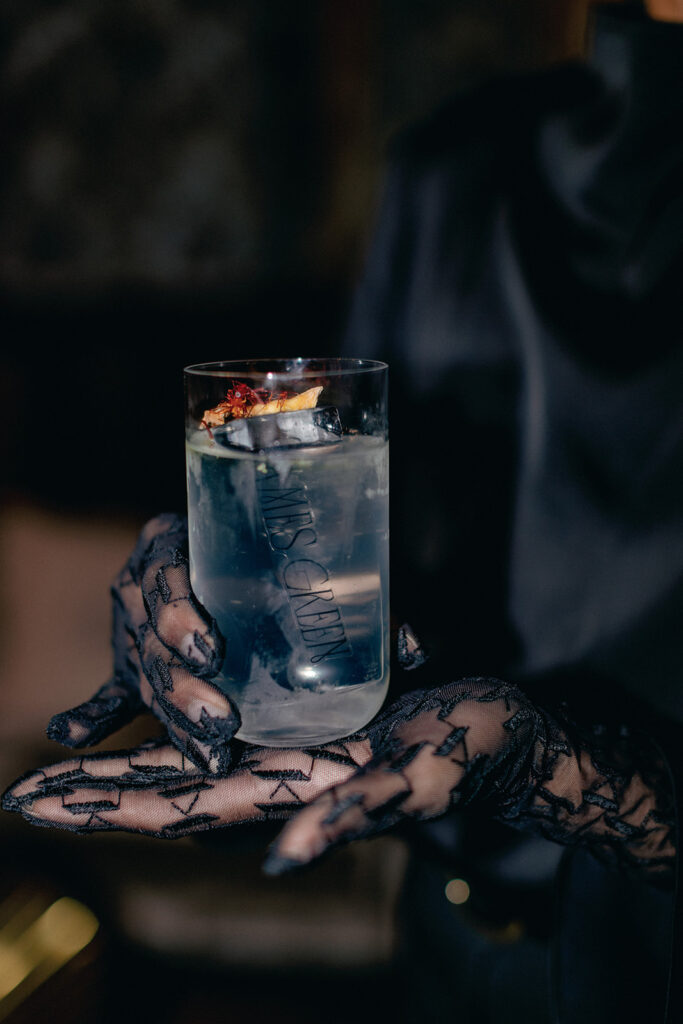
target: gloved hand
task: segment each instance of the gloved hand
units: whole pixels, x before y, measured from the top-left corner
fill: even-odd
[[[189,579],[186,521],[174,515],[160,515],[146,524],[131,556],[112,586],[114,675],[84,704],[54,716],[47,729],[49,737],[71,748],[95,745],[143,711],[150,710],[165,724],[170,740],[196,765],[212,773],[226,771],[230,762],[230,739],[241,725],[238,710],[218,688],[208,681],[220,668],[224,652],[223,639],[215,622],[192,594]]]
[[[7,791],[2,805],[38,825],[53,825],[81,832],[120,829],[167,838],[257,819],[290,818],[271,851],[264,868],[274,874],[311,862],[336,845],[384,831],[407,819],[425,820],[477,802],[498,819],[565,844],[586,843],[599,855],[633,866],[655,880],[668,880],[674,861],[673,816],[667,770],[648,742],[623,730],[597,729],[587,733],[537,707],[515,686],[492,679],[464,679],[436,689],[407,694],[363,730],[344,740],[309,749],[277,749],[246,746],[230,774],[217,776],[198,771],[176,747],[160,740],[126,752],[82,757],[25,775]]]

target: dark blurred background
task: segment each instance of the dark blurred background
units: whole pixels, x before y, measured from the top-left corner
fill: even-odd
[[[262,355],[327,355],[337,351],[380,194],[386,146],[396,132],[448,95],[496,75],[516,74],[570,58],[582,52],[585,12],[582,2],[535,0],[299,0],[291,5],[272,0],[17,0],[2,4],[2,160],[0,174],[0,256],[2,463],[0,630],[0,764],[5,785],[30,766],[60,759],[62,751],[42,737],[51,713],[85,698],[108,675],[108,586],[149,514],[184,506],[182,368],[186,363]],[[81,838],[33,831],[18,818],[2,815],[4,896],[0,906],[0,941],[24,942],[24,968],[0,956],[0,1019],[56,1021],[130,1020],[217,1021],[248,1012],[250,1021],[313,1021],[324,999],[326,1020],[362,1019],[376,998],[399,1020],[402,988],[396,985],[397,915],[406,853],[399,839],[385,839],[347,851],[294,884],[266,881],[258,872],[265,836],[239,838],[220,852],[183,840],[169,845],[126,836]],[[32,965],[24,932],[64,895],[75,898],[101,921],[97,936],[73,954],[57,924],[52,946],[68,950],[48,968]],[[130,727],[110,747],[124,746],[155,729],[150,720]],[[503,921],[500,941],[515,940]]]
[[[333,353],[373,219],[387,138],[449,93],[496,74],[528,70],[576,52],[581,42],[582,4],[536,0],[433,0],[417,5],[405,0],[303,0],[292,6],[269,2],[104,2],[34,3],[5,3],[2,28],[4,129],[0,209],[0,286],[4,324],[5,485],[63,508],[151,513],[183,502],[180,450],[181,367],[188,362],[290,353]],[[46,407],[59,424],[60,448],[72,456],[35,460],[44,435]]]

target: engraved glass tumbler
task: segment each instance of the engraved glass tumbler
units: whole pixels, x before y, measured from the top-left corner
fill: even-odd
[[[200,364],[185,368],[187,484],[191,582],[197,597],[216,620],[225,640],[225,659],[215,682],[234,700],[242,717],[239,739],[269,746],[315,745],[343,737],[365,725],[381,707],[389,682],[389,577],[387,367],[385,363],[351,358],[311,359],[295,358]]]

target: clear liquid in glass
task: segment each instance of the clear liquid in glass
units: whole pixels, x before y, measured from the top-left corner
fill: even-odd
[[[382,704],[388,687],[388,444],[383,438],[347,434],[336,445],[255,453],[213,444],[206,431],[197,431],[187,442],[187,479],[191,579],[194,592],[217,622],[227,645],[222,671],[213,681],[235,701],[243,720],[237,737],[249,742],[274,746],[314,745],[345,736],[367,724]]]

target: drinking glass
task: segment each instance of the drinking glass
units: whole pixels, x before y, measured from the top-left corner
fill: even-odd
[[[225,639],[225,659],[215,682],[236,704],[242,717],[239,739],[268,746],[314,745],[340,738],[362,727],[375,715],[386,695],[389,676],[389,568],[387,364],[348,358],[311,359],[291,358],[198,364],[185,369],[187,490],[191,584],[196,595],[216,621]],[[315,400],[313,408],[294,408]]]

